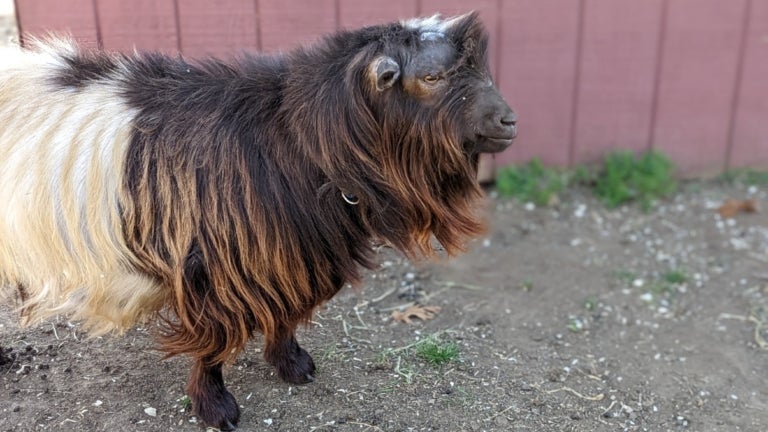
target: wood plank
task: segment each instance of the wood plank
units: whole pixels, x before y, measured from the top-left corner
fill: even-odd
[[[735,121],[730,166],[734,168],[741,167],[768,168],[768,79],[768,11],[768,1],[752,1],[749,19],[742,78]]]
[[[103,46],[108,50],[131,51],[135,49],[154,50],[170,53],[176,53],[179,49],[177,34],[176,12],[173,0],[97,0]]]
[[[23,39],[23,35],[43,36],[49,33],[72,35],[78,42],[94,46],[98,45],[98,41],[96,19],[92,0],[72,0],[65,2],[58,0],[16,0],[18,23]]]
[[[654,87],[661,24],[662,0],[586,0],[578,89],[578,103],[576,111],[576,130],[574,146],[575,163],[600,160],[606,152],[617,148],[638,151],[648,150],[650,143],[650,134]]]
[[[335,31],[337,27],[337,20],[335,0],[261,0],[259,6],[261,31],[262,49],[268,51],[287,50],[316,39],[325,34]]]
[[[518,114],[520,133],[512,147],[497,157],[497,163],[502,165],[517,161],[526,161],[533,157],[538,157],[548,164],[563,166],[569,164],[569,148],[572,120],[572,102],[574,94],[574,73],[576,61],[579,2],[554,0],[510,0],[502,2],[501,18],[504,24],[501,29],[500,52],[501,89],[506,99]]]
[[[384,2],[378,0],[339,0],[339,27],[351,29],[369,25],[380,24],[414,17],[417,13],[417,4],[416,0],[391,0]]]
[[[669,3],[660,77],[653,143],[655,147],[666,153],[679,165],[680,173],[684,175],[692,173],[705,174],[716,173],[723,169],[729,135],[729,122],[732,105],[745,0],[735,0],[724,2],[717,0],[676,0]]]
[[[179,35],[182,51],[185,56],[197,57],[207,55],[226,57],[238,54],[245,50],[254,50],[258,49],[256,2],[243,0],[184,0],[178,2],[179,14]]]

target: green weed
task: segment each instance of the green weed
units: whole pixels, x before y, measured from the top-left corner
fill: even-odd
[[[637,280],[637,276],[634,272],[627,270],[616,270],[612,272],[613,277],[617,278],[620,281],[625,284],[631,284],[636,278]]]
[[[597,308],[598,304],[598,300],[596,296],[590,296],[585,299],[584,304],[585,309],[589,311],[593,311]]]
[[[509,166],[499,170],[496,179],[497,190],[503,196],[513,197],[524,203],[530,202],[540,206],[548,205],[567,187],[567,181],[564,175],[552,168],[545,167],[539,159],[534,159],[526,164]]]
[[[605,156],[602,169],[595,179],[594,186],[594,192],[605,204],[610,209],[629,202],[638,202],[644,210],[649,211],[654,201],[670,194],[676,189],[676,183],[672,175],[673,169],[673,164],[667,157],[658,152],[653,151],[637,156],[631,151],[616,151]]]
[[[662,275],[662,279],[669,284],[678,285],[682,284],[686,282],[688,278],[686,274],[683,271],[675,269],[676,270],[671,270],[667,272]]]
[[[179,399],[179,405],[184,411],[188,411],[191,407],[192,406],[192,402],[189,396],[188,395],[184,395],[183,397]]]
[[[427,338],[415,347],[415,352],[418,357],[435,366],[439,366],[458,359],[460,351],[458,345],[453,342],[447,342],[441,341],[435,338]]]

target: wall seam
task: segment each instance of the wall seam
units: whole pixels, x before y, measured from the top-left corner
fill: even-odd
[[[728,170],[731,165],[733,149],[735,142],[736,124],[738,116],[738,109],[740,102],[741,91],[744,71],[744,65],[746,58],[746,50],[751,22],[750,18],[752,6],[752,0],[746,0],[743,13],[739,48],[737,56],[736,75],[734,79],[734,85],[731,103],[731,108],[730,112],[728,140],[724,157],[723,166],[723,171]]]
[[[578,6],[576,37],[576,46],[573,83],[570,118],[571,122],[569,134],[569,145],[567,161],[567,166],[572,166],[575,164],[576,152],[576,142],[578,115],[578,110],[581,88],[582,56],[584,33],[584,25],[586,5],[586,0],[580,0]]]
[[[262,40],[262,36],[261,7],[260,0],[254,0],[255,16],[255,20],[256,30],[255,28],[256,47],[259,52],[263,51]]]
[[[340,6],[340,0],[335,0],[334,3],[334,11],[335,29],[337,32],[340,28],[341,17]]]
[[[655,66],[650,120],[649,127],[647,147],[647,151],[653,150],[657,144],[656,128],[661,82],[661,78],[664,64],[664,54],[666,43],[667,26],[669,10],[669,0],[663,0],[661,5],[659,31],[656,51],[656,64]]]
[[[100,50],[104,48],[103,38],[101,26],[101,21],[99,9],[98,0],[92,0],[93,11],[94,25],[95,23],[96,39],[97,46]]]
[[[172,4],[173,4],[174,19],[176,39],[176,46],[177,52],[183,54],[182,45],[182,38],[181,29],[180,16],[179,5],[178,0],[173,0]]]
[[[502,34],[502,27],[503,23],[502,16],[502,0],[496,0],[496,31],[494,36],[496,39],[495,50],[494,54],[496,63],[493,71],[497,89],[501,87],[501,80],[502,50],[501,46]]]
[[[23,32],[19,6],[19,0],[14,0],[14,16],[16,25],[18,40],[19,45],[23,47],[24,45],[24,41],[22,36]]]

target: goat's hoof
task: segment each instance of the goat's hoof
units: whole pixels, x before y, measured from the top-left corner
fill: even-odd
[[[217,397],[208,399],[204,401],[195,401],[194,408],[196,414],[206,425],[224,431],[234,431],[239,420],[240,412],[238,405],[234,397],[228,391],[224,390]]]
[[[298,350],[289,357],[282,359],[275,364],[278,374],[283,381],[294,384],[306,384],[314,381],[315,365],[311,356],[302,348],[298,347]]]

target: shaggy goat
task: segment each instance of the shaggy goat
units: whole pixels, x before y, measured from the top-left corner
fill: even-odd
[[[309,320],[315,307],[334,296],[346,282],[358,281],[360,267],[374,267],[371,240],[385,241],[412,258],[435,255],[437,240],[450,255],[483,230],[475,212],[481,192],[475,180],[477,153],[503,151],[515,136],[515,116],[492,84],[486,60],[487,35],[475,13],[446,20],[435,17],[335,33],[313,45],[282,55],[247,55],[229,64],[214,59],[192,62],[157,54],[110,54],[80,49],[67,40],[34,41],[29,49],[3,53],[0,86],[0,279],[21,299],[20,312],[27,322],[63,313],[82,321],[94,334],[124,329],[143,319],[160,316],[162,349],[170,355],[186,353],[195,359],[187,389],[197,415],[209,425],[230,430],[239,420],[239,408],[222,379],[222,365],[235,358],[255,332],[264,334],[265,358],[290,383],[312,382],[315,367],[310,356],[295,340],[296,325]]]

